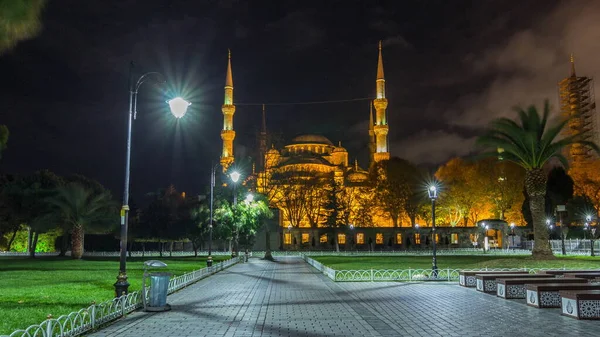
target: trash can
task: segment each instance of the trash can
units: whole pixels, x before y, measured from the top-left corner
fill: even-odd
[[[172,274],[167,272],[158,272],[148,273],[148,268],[164,268],[168,266],[164,263],[157,260],[150,260],[145,262],[144,263],[144,271],[142,283],[142,298],[145,311],[150,311],[154,312],[161,311],[166,311],[171,309],[170,305],[166,303],[166,300],[168,291],[169,281]],[[146,287],[146,279],[150,278],[150,284],[148,290]]]
[[[150,276],[151,284],[149,294],[149,307],[163,307],[167,305],[166,300],[168,291],[169,281],[172,274],[165,272],[159,272],[155,273],[151,273]]]

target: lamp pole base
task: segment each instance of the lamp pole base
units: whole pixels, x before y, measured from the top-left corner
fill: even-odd
[[[213,263],[213,261],[212,256],[208,256],[207,261],[206,260],[207,267],[211,267]]]
[[[119,274],[117,277],[117,281],[114,285],[115,289],[115,297],[120,297],[128,294],[128,288],[130,284],[128,283],[127,278],[126,272],[119,272]]]

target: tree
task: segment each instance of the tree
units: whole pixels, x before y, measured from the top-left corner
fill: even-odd
[[[197,252],[200,247],[201,243],[204,242],[205,235],[208,233],[210,224],[210,207],[204,203],[198,203],[190,207],[190,216],[189,221],[186,221],[184,225],[185,236],[191,241],[194,251],[194,256],[197,256]]]
[[[37,35],[41,27],[40,18],[41,12],[45,4],[45,0],[0,0],[0,13],[3,13],[0,17],[0,55],[14,47],[19,42],[23,40],[29,39]]]
[[[417,192],[420,174],[417,168],[412,163],[400,158],[394,157],[389,160],[382,161],[376,164],[371,173],[371,178],[375,187],[375,197],[385,213],[392,219],[393,226],[397,227],[403,214],[407,214],[407,209],[410,209],[410,213],[416,216],[413,198]],[[413,226],[416,219],[410,219]]]
[[[550,112],[549,103],[545,101],[543,114],[541,118],[536,108],[533,104],[525,110],[516,107],[520,124],[508,118],[501,118],[493,120],[485,133],[477,139],[477,144],[487,149],[483,156],[498,156],[499,149],[501,149],[503,159],[517,164],[525,168],[525,186],[529,198],[534,230],[534,246],[532,254],[535,258],[548,258],[553,256],[548,240],[548,234],[545,223],[544,204],[546,192],[546,176],[543,170],[544,165],[552,158],[556,158],[567,168],[568,162],[561,152],[568,145],[577,144],[590,148],[599,153],[600,149],[595,143],[585,140],[587,135],[581,133],[556,140],[568,121],[567,119],[550,126],[547,125]]]
[[[7,127],[4,125],[0,125],[0,160],[2,156],[2,152],[6,149],[9,135],[9,131]]]
[[[55,208],[60,219],[72,232],[72,259],[81,259],[84,252],[84,236],[86,230],[105,230],[117,222],[116,213],[116,205],[108,192],[97,194],[86,188],[79,183],[72,182],[57,188],[56,195],[47,199],[48,204]]]
[[[562,255],[566,255],[565,240],[569,230],[569,221],[565,220],[566,214],[556,208],[560,205],[565,206],[573,196],[573,187],[574,183],[572,179],[562,167],[553,167],[548,176],[546,190],[547,190],[546,199],[546,214],[552,214],[555,210],[560,220],[560,231]]]

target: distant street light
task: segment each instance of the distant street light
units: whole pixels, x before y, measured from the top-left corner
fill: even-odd
[[[159,72],[148,72],[140,76],[135,83],[132,81],[133,69],[133,61],[130,65],[129,82],[129,109],[127,129],[126,157],[124,190],[122,207],[120,213],[120,260],[119,273],[117,277],[117,281],[114,285],[116,298],[128,293],[128,289],[129,285],[126,270],[126,265],[127,245],[129,205],[130,171],[132,132],[132,123],[137,115],[137,96],[140,86],[147,80],[153,77],[165,78]],[[177,98],[169,101],[172,114],[178,118],[182,117],[191,103],[187,102],[181,98]]]
[[[512,242],[512,246],[514,250],[514,244],[515,228],[515,223],[511,223],[510,228],[511,226]]]
[[[212,245],[213,225],[213,221],[214,189],[216,177],[215,179],[215,174],[216,168],[221,164],[215,164],[217,165],[212,165],[211,170],[210,196],[210,212],[209,235],[209,244],[208,248],[207,267],[211,267],[213,263],[212,254]]]
[[[432,276],[436,279],[438,276],[438,270],[436,252],[436,237],[435,210],[435,204],[437,197],[437,189],[435,185],[431,185],[428,189],[428,195],[432,202],[432,231],[433,235],[432,250]]]
[[[233,201],[234,211],[237,205],[237,183],[242,175],[237,171],[233,171],[230,175],[230,177],[233,183]],[[237,228],[237,224],[233,223],[234,231],[234,246],[233,248],[232,257],[237,257],[238,255],[238,240],[239,242],[238,236],[239,234]]]

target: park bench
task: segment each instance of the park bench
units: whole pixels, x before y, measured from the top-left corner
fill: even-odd
[[[539,274],[543,274],[554,275],[557,277],[562,277],[567,273],[571,273],[569,274],[576,273],[588,273],[592,272],[593,273],[600,272],[600,270],[547,270],[543,271],[540,271]]]
[[[466,287],[476,287],[476,275],[479,274],[529,274],[529,271],[459,271],[459,285]]]
[[[559,308],[561,305],[560,291],[567,290],[565,291],[574,290],[600,290],[600,285],[588,283],[552,283],[548,284],[527,284],[526,287],[527,293],[526,295],[527,305],[539,308]]]
[[[580,319],[600,319],[600,290],[565,290],[560,291],[562,314],[563,315]]]
[[[600,272],[589,272],[581,273],[575,272],[573,273],[566,273],[565,272],[564,277],[573,277],[584,278],[588,279],[592,282],[600,282]]]
[[[550,284],[565,283],[583,283],[588,284],[588,280],[581,278],[556,278],[551,275],[547,275],[550,277],[544,279],[518,278],[511,278],[507,279],[499,278],[497,280],[497,296],[507,299],[522,299],[526,298],[527,291],[526,290],[526,285],[531,284],[545,284],[552,283]]]
[[[497,293],[496,280],[499,278],[505,279],[512,278],[520,278],[539,279],[543,279],[552,278],[552,276],[547,275],[525,274],[477,274],[476,277],[477,284],[476,289],[483,292],[490,293]]]

